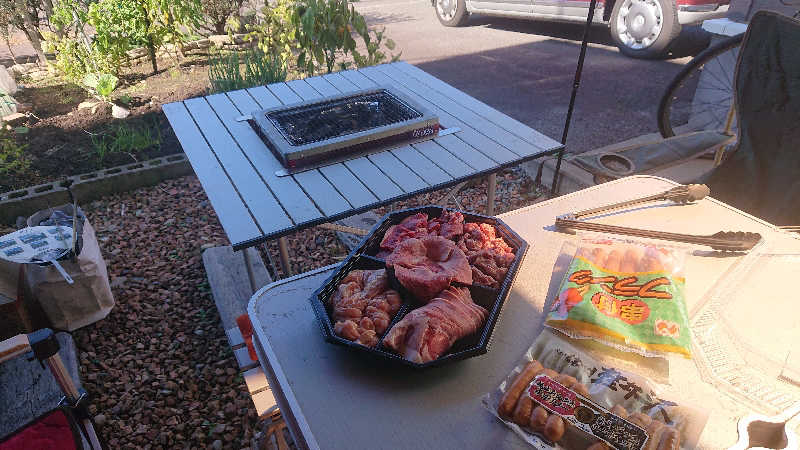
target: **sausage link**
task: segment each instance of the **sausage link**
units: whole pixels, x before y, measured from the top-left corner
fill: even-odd
[[[652,420],[650,424],[648,425],[646,430],[648,437],[647,441],[644,448],[646,450],[656,450],[659,443],[660,443],[662,434],[665,430],[666,426],[661,422],[657,420]]]
[[[565,425],[563,420],[559,415],[554,414],[549,416],[545,425],[543,435],[549,440],[553,442],[557,442],[563,437],[565,430]]]
[[[612,413],[624,419],[628,417],[628,413],[626,409],[620,405],[619,404],[612,406],[611,413]]]
[[[544,429],[549,416],[549,413],[541,406],[535,406],[531,414],[529,422],[529,428],[536,432],[542,432]]]
[[[536,375],[544,369],[542,365],[536,360],[532,360],[517,377],[513,382],[502,398],[498,407],[498,414],[503,418],[510,418],[513,411],[523,391],[530,383]]]
[[[676,428],[672,427],[667,427],[667,428],[662,435],[661,440],[656,450],[678,450],[680,447],[680,433]]]
[[[527,426],[529,422],[534,403],[530,396],[522,394],[513,413],[512,421],[517,424],[521,426]]]

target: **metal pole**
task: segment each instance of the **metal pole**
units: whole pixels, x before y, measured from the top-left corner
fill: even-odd
[[[588,45],[588,40],[589,34],[596,8],[597,0],[591,0],[590,2],[586,25],[585,27],[577,66],[570,100],[566,119],[561,141],[562,145],[566,145],[568,133],[573,111],[578,89],[579,89],[585,56]],[[555,198],[557,191],[557,183],[564,150],[562,149],[558,154],[557,162],[551,188],[551,196]]]

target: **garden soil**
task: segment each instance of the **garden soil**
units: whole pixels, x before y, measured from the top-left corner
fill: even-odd
[[[131,115],[125,119],[114,119],[111,115],[111,106],[88,96],[85,90],[78,86],[51,79],[40,82],[17,81],[23,88],[14,96],[18,101],[30,106],[32,112],[27,119],[14,125],[27,127],[29,132],[16,135],[17,143],[24,146],[24,152],[31,166],[21,173],[11,173],[0,175],[0,193],[59,180],[65,177],[181,152],[181,148],[161,109],[162,104],[207,94],[209,86],[205,62],[200,57],[185,60],[177,67],[173,61],[162,61],[163,68],[157,75],[148,75],[144,67],[135,68],[121,79],[122,86],[114,94],[130,96]],[[159,136],[161,144],[135,153],[111,153],[101,159],[95,150],[92,141],[93,136],[97,139],[121,125],[150,130],[153,136]],[[97,108],[78,108],[82,102],[98,102]]]

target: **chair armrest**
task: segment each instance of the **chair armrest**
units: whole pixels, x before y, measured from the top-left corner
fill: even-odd
[[[31,351],[32,349],[27,335],[23,334],[18,335],[0,342],[0,363],[14,358],[20,355]]]

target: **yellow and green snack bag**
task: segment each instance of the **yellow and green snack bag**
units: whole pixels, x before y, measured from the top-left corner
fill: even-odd
[[[578,248],[568,268],[546,320],[546,325],[574,338],[589,338],[620,349],[648,356],[665,356],[672,352],[691,358],[691,341],[684,295],[685,279],[683,275],[684,253],[676,249],[651,245],[604,241],[583,244]]]

